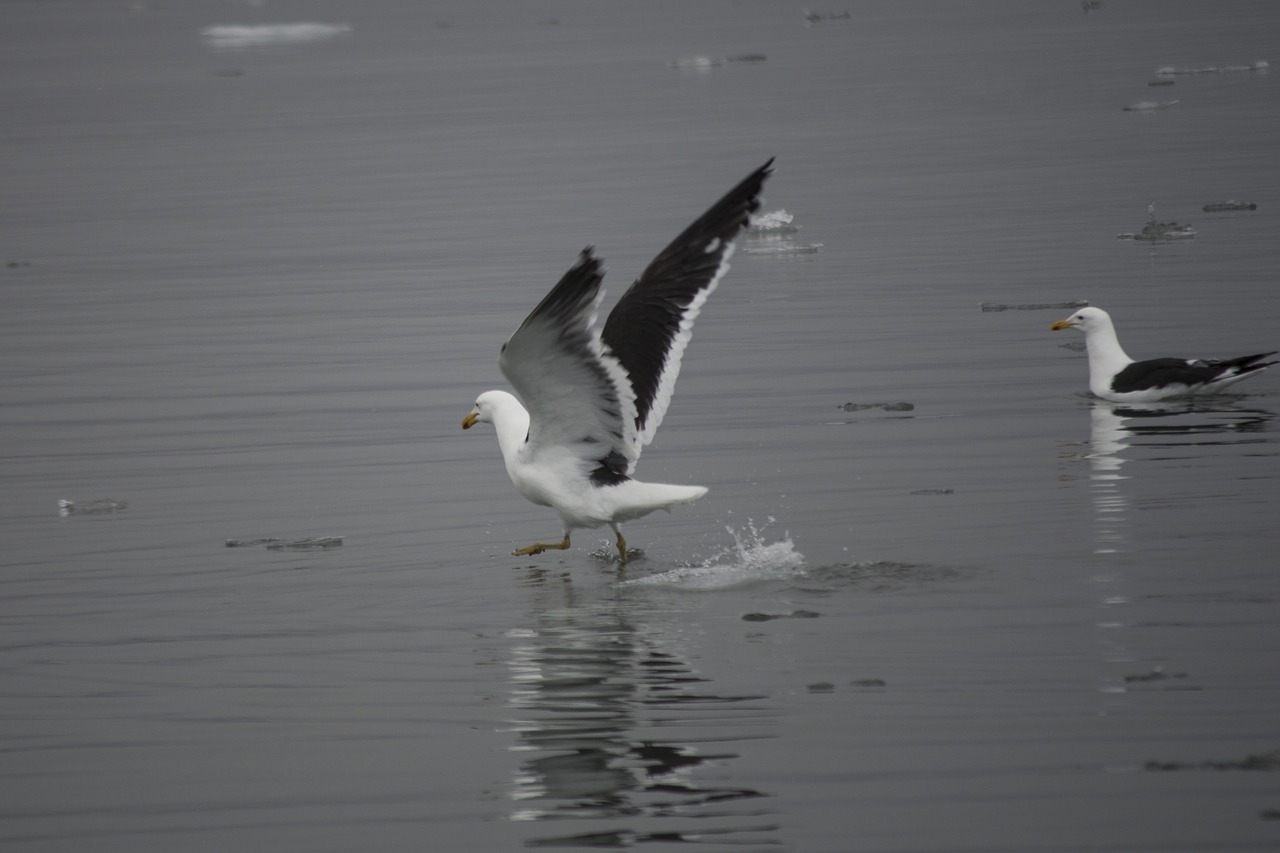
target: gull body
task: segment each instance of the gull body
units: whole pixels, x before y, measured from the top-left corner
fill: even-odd
[[[1120,344],[1110,315],[1101,308],[1090,306],[1079,310],[1068,318],[1054,322],[1050,328],[1056,330],[1075,328],[1085,333],[1090,376],[1089,387],[1094,396],[1116,402],[1152,402],[1176,397],[1215,394],[1275,363],[1262,361],[1274,352],[1220,360],[1189,358],[1160,358],[1137,361],[1129,357]]]
[[[735,240],[759,205],[759,193],[770,172],[772,159],[733,188],[659,253],[620,299],[601,328],[594,327],[602,292],[603,268],[590,246],[501,348],[499,366],[517,393],[494,389],[480,394],[461,424],[465,430],[478,423],[493,424],[507,473],[519,493],[534,504],[552,508],[560,517],[563,539],[516,548],[513,555],[536,555],[548,549],[569,549],[572,530],[609,526],[615,534],[620,561],[626,562],[629,553],[619,524],[699,499],[709,491],[703,486],[649,483],[631,477],[643,448],[650,443],[670,403],[681,360],[701,307],[727,271]]]

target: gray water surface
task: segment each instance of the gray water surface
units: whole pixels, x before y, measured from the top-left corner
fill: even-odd
[[[849,4],[850,17],[806,22],[800,2],[301,3],[106,3],[66,0],[0,6],[0,426],[0,846],[10,851],[658,849],[832,851],[1245,851],[1280,847],[1280,576],[1276,570],[1278,372],[1250,379],[1228,397],[1137,411],[1090,400],[1080,335],[1048,331],[1069,309],[983,311],[980,306],[1088,302],[1108,308],[1131,355],[1230,356],[1279,346],[1280,89],[1266,70],[1173,75],[1173,86],[1148,87],[1158,68],[1244,65],[1274,57],[1280,8],[1269,2],[1010,2]],[[579,531],[571,551],[514,559],[512,548],[558,534],[558,520],[511,489],[490,431],[458,429],[477,392],[502,385],[497,348],[588,243],[605,259],[615,297],[670,238],[743,175],[776,154],[764,208],[796,216],[790,240],[746,239],[699,320],[670,413],[638,472],[646,480],[708,485],[707,499],[625,528],[643,555],[622,570],[608,559],[609,532]],[[1159,219],[1193,225],[1195,238],[1155,245],[1115,239],[1142,227],[1153,200]],[[112,511],[60,513],[59,500],[124,502]],[[1256,211],[1205,214],[1201,206],[1233,198],[1257,203]],[[1178,101],[1164,110],[1124,111],[1142,100]]]

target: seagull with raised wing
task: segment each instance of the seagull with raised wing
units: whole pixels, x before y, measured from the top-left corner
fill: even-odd
[[[1189,358],[1160,358],[1136,361],[1129,357],[1121,347],[1110,315],[1098,307],[1084,307],[1066,319],[1054,322],[1050,328],[1056,331],[1074,327],[1085,333],[1090,375],[1089,388],[1094,395],[1114,402],[1148,402],[1183,396],[1214,394],[1278,362],[1263,362],[1276,351],[1222,360]]]
[[[503,345],[498,364],[517,394],[495,389],[481,394],[461,423],[464,430],[480,422],[494,425],[507,473],[519,492],[531,502],[554,509],[560,517],[564,537],[558,542],[537,542],[514,550],[513,555],[537,555],[548,549],[569,549],[572,530],[608,525],[614,532],[621,563],[629,556],[619,524],[704,497],[708,490],[704,486],[646,483],[632,477],[643,448],[652,440],[670,404],[682,357],[702,306],[726,273],[734,242],[760,204],[762,184],[771,173],[772,158],[726,194],[655,257],[617,303],[600,330],[594,327],[602,296],[603,267],[590,246]]]

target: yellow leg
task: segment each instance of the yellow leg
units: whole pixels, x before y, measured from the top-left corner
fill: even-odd
[[[626,564],[627,560],[627,547],[625,539],[620,531],[617,531],[617,545],[619,553],[619,560],[621,564]]]
[[[567,550],[570,546],[570,537],[566,534],[561,542],[557,543],[534,543],[530,545],[519,548],[512,552],[512,556],[517,556],[538,555],[549,549],[560,550]]]

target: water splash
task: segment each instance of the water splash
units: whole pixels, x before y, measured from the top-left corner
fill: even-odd
[[[763,528],[759,528],[749,519],[745,528],[738,529],[726,524],[726,530],[733,541],[699,564],[679,567],[655,574],[622,582],[621,586],[664,586],[695,590],[714,590],[763,581],[792,579],[805,574],[805,559],[786,532],[780,541],[770,542],[765,541],[765,528],[775,520],[770,518]]]

